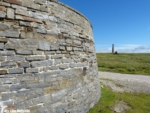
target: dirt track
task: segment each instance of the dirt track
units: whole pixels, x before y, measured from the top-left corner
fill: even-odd
[[[139,93],[143,93],[150,94],[150,76],[141,75],[137,75],[123,74],[116,73],[104,72],[99,72],[99,76],[101,80],[101,82],[105,85],[109,87],[114,91],[119,92],[124,92]]]

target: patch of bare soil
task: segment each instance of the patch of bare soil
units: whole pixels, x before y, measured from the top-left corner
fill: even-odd
[[[130,105],[129,107],[128,104],[123,101],[116,100],[115,103],[115,107],[113,109],[114,113],[126,113],[127,110],[131,109]]]

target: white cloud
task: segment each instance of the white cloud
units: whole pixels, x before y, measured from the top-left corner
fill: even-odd
[[[115,45],[115,51],[117,51],[119,53],[150,53],[150,46],[138,45],[130,44],[126,44],[128,45]],[[103,46],[96,46],[96,48],[100,48],[101,49],[96,49],[97,52],[105,53],[110,52],[112,51],[112,47],[109,45],[105,46],[107,45]]]

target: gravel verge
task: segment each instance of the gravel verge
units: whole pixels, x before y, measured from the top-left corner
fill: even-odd
[[[143,93],[150,94],[150,76],[140,75],[123,74],[116,73],[104,72],[99,72],[99,77],[101,82],[105,85],[109,87],[114,91],[118,92],[122,92],[137,93]]]

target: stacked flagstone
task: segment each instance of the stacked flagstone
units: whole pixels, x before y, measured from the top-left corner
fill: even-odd
[[[0,109],[3,110],[3,108],[8,109],[28,109],[32,113],[87,113],[92,106],[97,103],[100,97],[100,87],[99,83],[97,65],[94,46],[92,31],[92,27],[89,21],[81,14],[75,10],[61,3],[56,0],[1,0],[0,3],[0,73]]]

